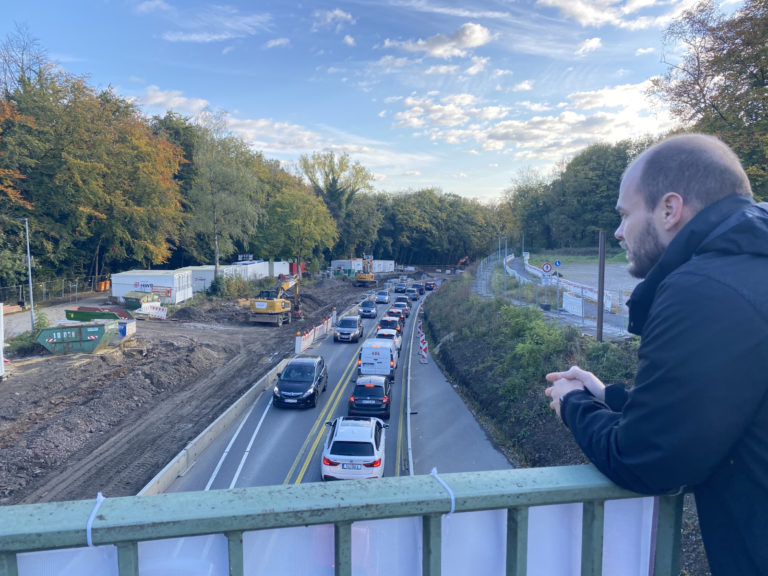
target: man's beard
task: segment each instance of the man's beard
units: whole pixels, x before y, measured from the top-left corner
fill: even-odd
[[[628,273],[634,277],[642,279],[646,277],[649,272],[662,256],[666,248],[662,243],[658,233],[652,223],[650,218],[648,218],[636,239],[629,248],[626,239],[622,244],[627,251],[628,265]]]

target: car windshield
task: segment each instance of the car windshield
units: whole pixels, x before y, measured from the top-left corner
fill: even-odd
[[[385,328],[396,329],[399,322],[395,319],[391,320],[383,320],[379,323],[381,328]]]
[[[383,398],[384,394],[383,387],[379,386],[371,385],[356,385],[353,394],[355,397],[364,398]]]
[[[388,292],[382,291],[381,291],[377,293],[377,296],[382,297],[386,297],[388,294]]]
[[[357,326],[357,320],[354,318],[342,318],[339,322],[339,327],[348,328],[356,328]]]
[[[306,365],[297,364],[295,365],[288,365],[283,372],[281,378],[282,380],[303,381],[312,381],[314,376],[314,367],[308,364]]]
[[[407,303],[403,302],[398,302],[394,304],[395,309],[396,308],[406,308],[408,307]]]
[[[331,448],[331,454],[339,456],[372,456],[374,453],[373,445],[369,442],[334,441]]]
[[[394,339],[394,334],[388,333],[383,333],[379,332],[378,334],[377,332],[377,338],[388,339]]]
[[[362,303],[362,308],[374,308],[375,306],[375,304],[373,302],[367,301]]]

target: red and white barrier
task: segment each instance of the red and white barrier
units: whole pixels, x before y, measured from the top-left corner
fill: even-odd
[[[333,326],[332,317],[327,317],[322,323],[312,328],[308,329],[303,332],[297,332],[295,344],[295,353],[299,354],[311,346],[316,341],[332,332]]]
[[[420,358],[420,363],[428,363],[427,357],[428,353],[428,344],[424,333],[422,327],[422,323],[420,319],[417,324],[417,334],[419,342]]]

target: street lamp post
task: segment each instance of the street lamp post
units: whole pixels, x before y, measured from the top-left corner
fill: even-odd
[[[25,217],[16,219],[20,221],[23,220],[25,224],[26,243],[27,263],[28,271],[29,293],[30,312],[31,322],[31,330],[34,334],[35,326],[33,290],[31,267],[31,260],[29,238],[28,219]]]

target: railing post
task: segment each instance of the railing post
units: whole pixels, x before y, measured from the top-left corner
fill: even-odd
[[[118,560],[118,568],[120,576],[139,576],[138,555],[138,546],[137,542],[127,542],[123,543],[117,544]]]
[[[441,576],[441,530],[442,514],[422,516],[422,576]]]
[[[12,553],[0,553],[0,576],[18,576],[17,562],[16,558],[16,554]]]
[[[658,510],[658,518],[655,539],[655,549],[653,561],[655,576],[677,576],[679,572],[679,559],[681,543],[681,535],[682,513],[684,494],[670,496],[659,496],[657,500]]]
[[[229,576],[244,576],[243,540],[242,531],[235,531],[233,532],[227,532],[226,534],[228,541],[229,571]]]
[[[527,559],[528,527],[529,510],[526,506],[525,508],[513,508],[507,510],[507,541],[506,564],[506,576],[526,576],[527,572]]]
[[[339,522],[334,524],[334,538],[335,576],[351,576],[351,550],[352,546],[351,537],[351,522]]]
[[[602,572],[603,537],[604,529],[604,502],[583,502],[582,525],[581,573],[584,576],[600,576]]]

